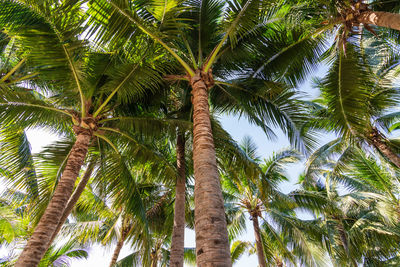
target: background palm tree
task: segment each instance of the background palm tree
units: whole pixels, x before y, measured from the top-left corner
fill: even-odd
[[[230,168],[231,172],[225,173],[223,187],[231,194],[235,196],[236,204],[241,208],[240,211],[236,211],[237,215],[246,212],[250,214],[250,218],[253,223],[253,227],[256,243],[255,248],[258,258],[260,266],[274,265],[281,266],[286,262],[289,264],[295,264],[299,261],[308,266],[315,266],[323,260],[322,251],[311,245],[310,241],[302,235],[303,228],[307,228],[307,224],[296,219],[293,210],[297,205],[277,189],[280,182],[287,180],[285,170],[288,164],[294,163],[300,161],[300,154],[293,150],[285,150],[275,154],[263,162],[257,155],[255,145],[251,139],[247,137],[242,142],[241,146],[248,156],[257,163],[254,176],[246,176],[236,165]]]
[[[295,191],[291,194],[301,208],[312,211],[315,217],[314,224],[320,227],[320,232],[324,237],[319,237],[314,240],[323,240],[321,245],[326,246],[331,259],[335,266],[340,266],[349,262],[355,266],[362,263],[366,266],[392,260],[397,257],[396,252],[392,251],[390,242],[397,240],[396,230],[389,228],[397,227],[395,222],[397,215],[391,211],[396,205],[397,197],[393,194],[397,189],[397,183],[396,172],[388,171],[393,168],[383,162],[381,167],[372,155],[368,156],[359,149],[353,148],[351,157],[345,157],[339,156],[340,161],[331,161],[332,164],[326,164],[330,161],[320,161],[314,167],[319,165],[323,176],[319,176],[319,180],[315,180],[315,176],[306,178],[303,184],[304,189]],[[342,193],[338,190],[339,184],[345,187],[347,192]],[[374,247],[379,247],[378,251],[370,249]],[[349,149],[344,152],[350,154]],[[388,205],[384,204],[389,202],[393,203]]]
[[[51,164],[41,165],[37,156],[29,153],[24,155],[31,160],[30,164],[35,167],[36,171],[27,177],[13,181],[15,176],[13,172],[5,172],[4,174],[10,181],[9,189],[7,189],[1,199],[1,206],[2,214],[0,222],[0,229],[2,236],[0,242],[0,246],[4,246],[9,247],[12,252],[6,257],[2,259],[3,266],[14,266],[22,246],[26,243],[34,227],[48,202],[49,196],[54,187],[54,182],[47,183],[53,179],[47,179],[42,177],[43,173],[41,171],[45,169],[51,170],[57,172],[57,165],[55,169]],[[88,256],[88,251],[73,240],[61,243],[56,246],[51,246],[42,259],[38,266],[69,266],[70,259],[86,259]],[[15,182],[26,183],[30,186],[31,190],[27,193],[13,189]],[[16,142],[18,145],[29,146],[29,144]],[[19,156],[23,156],[21,150]]]
[[[400,158],[397,154],[396,143],[390,142],[386,136],[392,123],[396,120],[398,114],[395,110],[398,104],[399,96],[399,92],[394,83],[396,77],[393,63],[397,60],[393,58],[386,63],[376,64],[372,64],[373,59],[366,62],[364,57],[369,57],[369,53],[363,47],[359,48],[348,43],[346,55],[342,53],[335,55],[333,64],[328,73],[322,80],[316,81],[316,85],[321,91],[321,98],[315,101],[312,108],[316,117],[316,125],[330,131],[335,131],[343,142],[358,142],[370,145],[382,154],[397,166],[400,167]]]

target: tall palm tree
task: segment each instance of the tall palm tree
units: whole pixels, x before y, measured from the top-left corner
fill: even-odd
[[[345,1],[335,0],[323,1],[294,0],[292,1],[287,1],[288,8],[292,10],[288,14],[287,19],[296,21],[306,24],[309,31],[304,35],[302,39],[306,39],[321,35],[337,35],[333,43],[342,50],[346,51],[346,44],[351,38],[370,33],[380,37],[380,41],[389,41],[398,42],[397,37],[399,29],[399,7],[398,3],[382,0],[365,1],[363,0],[355,0]]]
[[[179,132],[177,136],[176,147],[177,169],[179,174],[176,183],[175,203],[174,214],[174,222],[172,236],[171,247],[170,264],[173,266],[183,266],[184,248],[185,215],[186,176],[185,155],[185,137],[183,133]]]
[[[36,266],[47,249],[52,236],[58,225],[74,187],[75,181],[84,162],[89,146],[95,136],[112,147],[117,148],[106,135],[120,135],[130,143],[135,143],[135,139],[115,128],[115,121],[109,119],[113,108],[118,101],[143,97],[147,92],[151,93],[157,90],[160,73],[153,68],[156,62],[146,63],[143,60],[146,51],[141,51],[141,55],[131,60],[136,63],[114,61],[113,55],[90,52],[85,41],[79,39],[80,34],[85,30],[80,26],[85,18],[79,1],[75,6],[68,2],[57,5],[47,5],[46,1],[34,1],[29,3],[1,2],[1,24],[9,36],[15,40],[16,48],[22,54],[18,66],[26,65],[36,71],[37,79],[31,81],[32,87],[45,92],[51,97],[38,96],[34,91],[26,90],[18,84],[11,89],[2,86],[1,119],[11,129],[16,117],[20,120],[18,127],[23,128],[27,127],[44,126],[75,136],[75,142],[71,149],[51,201],[19,259],[16,266]],[[114,75],[109,75],[108,70]]]
[[[270,20],[274,17],[275,12],[270,3],[263,1],[230,1],[228,5],[221,1],[178,1],[174,2],[160,1],[151,2],[145,1],[99,1],[91,2],[89,9],[94,33],[98,33],[97,38],[108,44],[122,44],[131,37],[142,32],[163,48],[182,68],[168,77],[172,79],[188,81],[191,89],[193,108],[193,159],[194,163],[196,214],[196,251],[198,264],[215,264],[230,265],[228,234],[226,228],[221,190],[216,162],[209,110],[209,93],[220,92],[217,96],[226,99],[225,110],[230,108],[226,103],[234,103],[235,107],[230,109],[234,112],[243,112],[269,132],[270,129],[264,126],[265,120],[285,124],[284,131],[291,133],[292,138],[296,136],[292,122],[287,118],[272,112],[268,115],[273,117],[265,118],[262,107],[269,100],[265,92],[275,83],[263,83],[263,90],[254,91],[248,88],[237,87],[226,81],[246,72],[249,60],[253,59],[257,54],[253,47],[262,43],[260,39],[264,30],[273,24]],[[251,101],[249,95],[252,94],[259,102]],[[248,102],[240,101],[242,97],[249,100]],[[253,108],[259,106],[258,110]]]
[[[185,206],[186,192],[185,188],[189,178],[192,174],[192,162],[184,155],[191,154],[191,149],[187,146],[187,142],[192,138],[188,131],[178,126],[176,141],[176,160],[178,176],[176,181],[175,192],[174,227],[172,233],[170,261],[173,266],[183,266],[184,258],[184,239],[185,217]],[[186,86],[178,83],[169,87],[171,91],[166,91],[166,95],[163,98],[161,108],[161,117],[170,120],[177,120],[181,123],[185,122],[192,127],[191,113],[192,105],[190,98],[189,91],[185,89]],[[250,165],[252,164],[226,131],[221,126],[219,122],[212,112],[211,117],[212,127],[216,151],[217,160],[222,161],[229,161],[233,164],[237,164],[248,170]],[[160,107],[156,103],[156,107]]]
[[[30,153],[29,144],[24,138],[26,134],[20,132],[11,143],[11,138],[6,139],[9,143],[4,143],[8,149],[13,149],[12,143],[21,149],[18,150],[20,157],[17,159],[26,158],[30,159],[30,167],[35,166],[34,172],[26,171],[27,176],[21,179],[16,176],[12,169],[4,168],[3,177],[9,180],[6,190],[0,201],[1,205],[2,215],[0,221],[0,229],[2,237],[0,240],[0,245],[6,245],[11,252],[1,263],[5,266],[14,266],[19,254],[21,248],[29,237],[37,221],[38,215],[48,202],[48,196],[54,187],[54,183],[47,184],[54,177],[42,177],[42,170],[47,168],[51,172],[57,172],[58,166],[53,167],[49,164],[42,165],[37,156]],[[69,266],[69,261],[74,258],[87,258],[88,252],[73,240],[71,240],[66,243],[51,246],[40,262],[38,266]],[[26,193],[15,189],[19,187],[28,189]],[[23,151],[24,146],[28,151]],[[24,142],[21,142],[21,136]],[[26,182],[26,186],[22,185]],[[10,159],[15,159],[11,156]]]

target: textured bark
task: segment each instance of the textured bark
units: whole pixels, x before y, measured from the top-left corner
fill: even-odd
[[[160,211],[167,200],[169,200],[169,196],[170,192],[169,191],[160,197],[160,198],[153,206],[153,207],[149,209],[146,213],[146,216],[148,219],[154,216],[158,216],[157,215]]]
[[[77,134],[75,143],[72,148],[63,173],[59,182],[58,183],[53,196],[33,233],[15,265],[17,267],[32,267],[37,266],[48,248],[50,240],[62,216],[68,201],[73,191],[76,179],[86,156],[91,137],[90,131],[82,131],[81,133]]]
[[[256,216],[252,216],[253,225],[255,237],[257,254],[258,258],[259,266],[262,267],[266,267],[266,263],[261,237],[259,224],[258,217],[256,214]]]
[[[120,238],[117,243],[117,245],[115,249],[109,266],[111,267],[116,263],[119,256],[121,250],[126,239],[131,228],[132,227],[125,227],[123,226],[121,230],[121,234]]]
[[[400,14],[386,12],[374,11],[364,11],[356,18],[359,23],[376,25],[376,26],[389,28],[397,30],[400,30]]]
[[[177,163],[178,177],[176,183],[176,196],[175,201],[174,220],[174,224],[173,228],[171,245],[170,264],[171,267],[183,267],[184,257],[184,242],[185,220],[185,187],[186,183],[185,162],[185,138],[183,134],[179,133],[177,137],[177,145],[176,149],[177,159]]]
[[[385,156],[394,164],[398,167],[400,168],[400,159],[399,155],[394,152],[386,142],[385,139],[382,134],[381,135],[377,129],[373,129],[373,131],[370,135],[370,143]]]
[[[338,225],[338,230],[342,245],[347,255],[349,255],[349,251],[347,237],[345,230],[341,222],[339,222]]]
[[[72,211],[75,205],[79,199],[87,184],[90,178],[94,168],[94,163],[92,160],[89,165],[85,173],[74,192],[69,200],[61,218],[56,229],[53,234],[49,243],[49,247],[50,246],[61,229],[66,220]]]
[[[220,181],[216,161],[215,149],[214,144],[211,125],[208,101],[208,89],[206,83],[209,83],[210,74],[205,74],[197,70],[195,76],[191,78],[193,110],[193,160],[194,166],[195,188],[194,196],[195,202],[195,223],[196,245],[196,262],[198,267],[206,267],[217,266],[219,267],[232,266],[228,238],[226,219]]]
[[[158,251],[156,250],[152,252],[151,256],[152,264],[151,262],[151,267],[157,267],[158,263]]]
[[[355,267],[357,267],[358,266],[355,260],[352,258],[350,256],[348,244],[348,238],[345,230],[343,225],[341,221],[339,221],[338,224],[338,230],[341,242],[346,254],[351,262],[351,264]]]

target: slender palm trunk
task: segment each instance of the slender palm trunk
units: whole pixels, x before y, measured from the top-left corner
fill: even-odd
[[[280,260],[282,259],[276,259],[276,266],[279,267],[283,267],[284,266],[282,261]]]
[[[74,189],[75,182],[85,158],[92,135],[90,131],[81,131],[76,137],[76,141],[72,148],[63,173],[59,182],[58,183],[53,196],[28,242],[17,261],[15,265],[17,267],[32,267],[37,266],[48,248],[50,240],[62,216],[68,201]]]
[[[164,193],[154,205],[147,211],[146,210],[146,215],[147,219],[148,219],[153,216],[157,215],[157,214],[162,208],[165,203],[165,202],[169,200],[169,196],[170,192],[169,191],[165,193]]]
[[[352,266],[357,267],[358,265],[356,262],[350,255],[348,244],[348,238],[342,222],[339,219],[338,224],[338,230],[342,245],[344,249],[346,254],[351,262]]]
[[[261,237],[259,224],[258,217],[259,216],[256,215],[252,216],[253,225],[255,237],[257,254],[258,258],[259,266],[262,267],[266,267],[266,262],[264,253],[263,248]]]
[[[50,246],[61,229],[64,223],[72,211],[72,210],[79,199],[87,184],[90,178],[94,168],[94,161],[91,161],[85,173],[74,192],[69,200],[57,227],[52,236],[48,246]]]
[[[198,69],[195,76],[191,78],[193,110],[193,154],[195,185],[194,200],[195,198],[195,222],[196,244],[196,258],[197,266],[201,267],[216,266],[232,266],[229,247],[226,219],[220,181],[216,161],[215,149],[214,144],[211,125],[208,101],[208,89],[206,83],[211,74],[204,74]]]
[[[400,30],[400,14],[394,13],[375,11],[363,11],[357,18],[358,23],[377,25],[375,26],[390,28],[396,30]]]
[[[151,255],[151,267],[157,267],[158,263],[158,253],[157,249],[153,251]]]
[[[117,261],[118,257],[126,239],[131,228],[130,226],[125,226],[123,225],[121,229],[121,235],[119,240],[118,241],[115,249],[109,266],[112,267]]]
[[[183,133],[179,133],[177,137],[177,145],[176,149],[177,159],[177,163],[178,177],[176,183],[176,196],[175,200],[174,221],[171,244],[170,265],[172,267],[183,267],[184,255],[184,242],[185,220],[185,187],[186,183],[185,162],[185,138]]]
[[[386,142],[384,137],[377,129],[373,129],[372,133],[370,135],[370,143],[386,157],[394,164],[398,167],[400,168],[400,158],[398,154],[396,154]]]

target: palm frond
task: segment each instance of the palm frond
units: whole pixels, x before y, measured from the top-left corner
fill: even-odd
[[[30,145],[24,130],[16,130],[2,129],[0,132],[0,155],[0,165],[6,175],[3,176],[9,181],[12,188],[22,190],[26,190],[29,194],[30,198],[34,199],[39,196],[38,179],[35,169]]]
[[[355,48],[349,45],[346,54],[340,53],[337,57],[327,76],[322,81],[321,86],[322,93],[327,105],[330,116],[332,127],[336,132],[346,136],[351,135],[355,135],[366,132],[370,124],[371,111],[368,106],[369,94],[369,90],[373,85],[368,74],[360,61],[359,55]]]

